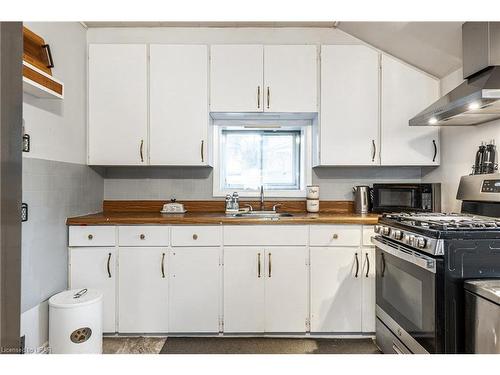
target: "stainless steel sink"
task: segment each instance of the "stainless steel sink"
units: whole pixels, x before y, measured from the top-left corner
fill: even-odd
[[[233,214],[232,216],[236,218],[252,218],[273,219],[278,219],[282,217],[293,217],[293,214],[285,212],[267,211],[247,211],[249,212],[244,212]]]

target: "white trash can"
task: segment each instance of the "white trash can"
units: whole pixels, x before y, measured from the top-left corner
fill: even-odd
[[[56,354],[102,354],[102,330],[103,308],[103,296],[100,291],[93,289],[76,289],[62,292],[52,296],[49,300],[49,344],[50,352]]]

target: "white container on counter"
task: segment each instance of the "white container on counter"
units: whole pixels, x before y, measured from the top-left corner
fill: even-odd
[[[306,186],[306,198],[309,199],[319,199],[319,189],[320,191],[319,185],[310,185]]]
[[[319,199],[307,199],[306,206],[307,211],[311,213],[315,213],[319,212]]]

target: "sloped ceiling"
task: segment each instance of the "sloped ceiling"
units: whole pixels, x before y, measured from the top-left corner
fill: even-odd
[[[355,22],[333,21],[331,22],[84,22],[89,27],[289,27],[330,28],[337,27],[342,30],[427,72],[439,78],[444,77],[462,66],[461,37],[461,26],[463,22]]]
[[[427,72],[437,77],[441,78],[461,67],[462,63],[461,28],[463,22],[339,22],[338,28]]]

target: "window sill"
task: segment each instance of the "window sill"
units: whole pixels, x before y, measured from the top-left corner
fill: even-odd
[[[264,192],[264,196],[267,200],[267,198],[306,198],[306,190],[295,190],[291,191],[283,190],[269,190]],[[254,191],[234,190],[230,191],[229,190],[225,191],[213,191],[213,197],[224,197],[228,194],[232,195],[235,192],[237,192],[240,198],[260,198],[260,191]]]

